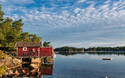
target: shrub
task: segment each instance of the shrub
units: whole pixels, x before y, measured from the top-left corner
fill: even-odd
[[[5,66],[4,65],[0,67],[0,75],[4,73],[5,70]]]
[[[0,51],[0,59],[4,58],[5,57],[2,51]]]

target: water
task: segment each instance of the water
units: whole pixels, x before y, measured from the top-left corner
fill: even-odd
[[[51,65],[44,64],[40,65],[39,70],[40,71],[42,71],[40,78],[107,78],[105,77],[110,78],[125,78],[125,57],[124,55],[108,54],[104,54],[100,55],[96,54],[89,54],[85,53],[85,54],[66,55],[56,54],[55,61],[54,65],[49,64]],[[34,76],[34,78],[38,78],[37,75],[33,74],[36,72],[31,72],[33,73],[28,73]],[[102,58],[113,58],[113,60],[102,60]],[[30,69],[27,71],[31,71],[34,69]],[[24,78],[27,78],[25,73],[25,75]],[[20,68],[17,69],[20,70]],[[24,66],[25,68],[25,65]]]
[[[76,55],[68,55],[70,56],[57,55],[57,57],[55,59],[55,66],[53,70],[53,75],[51,76],[43,76],[43,78],[105,78],[103,77],[112,78],[125,78],[125,56],[123,55],[112,55],[114,54],[110,55],[100,55],[94,54],[96,55],[92,54],[91,55],[89,54],[78,54]],[[106,57],[111,58],[113,58],[113,60],[102,60],[102,58],[108,58]]]

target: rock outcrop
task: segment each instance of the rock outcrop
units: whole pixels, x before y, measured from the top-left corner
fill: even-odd
[[[4,75],[10,75],[15,74],[13,71],[13,69],[17,67],[22,63],[21,60],[14,58],[11,57],[7,55],[5,55],[5,57],[1,59],[0,60],[0,67],[5,66],[5,70],[3,74]]]

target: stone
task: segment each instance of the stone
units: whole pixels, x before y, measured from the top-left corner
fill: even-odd
[[[40,68],[38,66],[34,64],[30,64],[30,66],[36,69]]]
[[[13,71],[11,70],[10,69],[9,74],[13,74]]]
[[[14,73],[14,74],[19,75],[20,73],[16,70]]]
[[[26,73],[25,70],[22,70],[23,73]]]

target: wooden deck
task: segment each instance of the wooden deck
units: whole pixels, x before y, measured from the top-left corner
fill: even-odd
[[[54,56],[13,56],[16,58],[48,58],[46,57],[50,58],[48,57],[54,58]]]
[[[49,57],[54,58],[54,55],[50,56],[36,56],[28,55],[24,56],[26,55],[22,56],[18,56],[17,57],[16,52],[14,52],[4,51],[5,54],[12,57],[13,58],[45,58]],[[53,53],[54,53],[54,52],[53,51]]]

